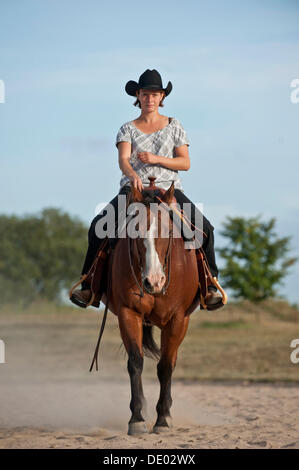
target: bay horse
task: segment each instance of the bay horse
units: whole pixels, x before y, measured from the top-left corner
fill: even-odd
[[[159,206],[167,208],[174,200],[174,183],[166,192],[154,186],[151,181],[151,186],[141,192],[132,186],[130,195],[132,203],[142,203],[146,209],[144,220],[140,221],[139,232],[143,235],[136,238],[119,238],[109,259],[108,274],[110,271],[109,310],[118,317],[120,332],[128,357],[127,367],[131,384],[131,416],[128,426],[128,435],[134,435],[148,432],[142,412],[144,401],[142,382],[142,373],[144,361],[144,354],[158,358],[157,373],[160,383],[160,395],[156,406],[157,418],[153,431],[158,433],[169,429],[168,420],[172,403],[171,392],[171,378],[176,364],[178,349],[187,332],[190,314],[198,305],[197,295],[199,283],[198,271],[195,250],[185,249],[183,238],[174,236],[174,231],[178,229],[171,218],[167,217],[169,237],[162,237],[162,228],[165,221],[160,210],[153,212],[150,207],[153,202],[161,201]],[[161,329],[161,345],[159,349],[153,338],[153,325]],[[103,303],[107,304],[107,288],[102,298]]]

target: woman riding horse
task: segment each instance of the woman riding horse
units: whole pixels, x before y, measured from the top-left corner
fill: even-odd
[[[184,193],[178,173],[179,170],[186,171],[190,169],[190,160],[188,150],[189,142],[185,131],[179,120],[159,114],[159,106],[163,106],[164,99],[172,91],[172,85],[169,81],[167,87],[163,88],[161,76],[157,70],[146,70],[140,77],[138,83],[130,80],[126,85],[125,89],[128,94],[137,98],[134,105],[141,108],[141,114],[137,119],[124,123],[119,130],[116,140],[119,156],[119,166],[122,172],[119,194],[108,203],[115,208],[115,219],[118,215],[119,195],[127,195],[132,186],[142,192],[149,184],[149,177],[155,177],[155,186],[167,190],[174,181],[174,196],[179,207],[183,208],[183,204],[189,203],[191,208],[191,222],[195,225],[198,220],[202,221],[202,230],[204,234],[202,246],[213,277],[218,277],[218,271],[215,259],[214,244],[214,228]],[[81,279],[89,270],[105,237],[100,235],[97,226],[102,217],[107,214],[108,205],[92,221],[88,235],[89,245],[82,271]],[[84,308],[89,304],[92,294],[89,284],[83,280],[80,290],[76,290],[72,293],[71,301]],[[205,301],[206,305],[216,308],[223,306],[221,301],[222,297],[214,286],[210,285]]]

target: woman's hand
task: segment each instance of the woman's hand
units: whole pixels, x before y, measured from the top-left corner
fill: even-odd
[[[149,152],[138,152],[137,155],[140,160],[144,163],[153,164],[158,164],[158,156],[153,154]]]
[[[136,174],[129,177],[130,181],[133,185],[134,187],[139,189],[139,191],[142,191],[144,189],[141,178]]]

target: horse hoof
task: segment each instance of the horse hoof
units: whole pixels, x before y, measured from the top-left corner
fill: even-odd
[[[148,433],[148,430],[144,421],[141,422],[129,423],[128,428],[128,435],[136,435]]]
[[[153,429],[153,433],[159,434],[160,433],[164,433],[170,431],[170,428],[167,426],[154,426]]]

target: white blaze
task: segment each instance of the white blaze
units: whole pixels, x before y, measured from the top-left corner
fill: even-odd
[[[153,288],[158,291],[161,290],[165,281],[165,276],[163,270],[155,245],[155,238],[157,225],[156,224],[156,218],[154,217],[149,229],[144,239],[144,243],[146,251],[146,258],[145,267],[144,278],[147,278]]]

